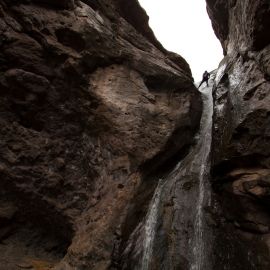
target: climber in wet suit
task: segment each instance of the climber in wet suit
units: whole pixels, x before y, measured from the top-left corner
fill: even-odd
[[[204,81],[205,82],[207,83],[207,88],[209,85],[208,84],[208,80],[210,76],[210,72],[209,74],[206,70],[203,74],[203,77],[201,82],[198,88],[200,88],[200,87]]]

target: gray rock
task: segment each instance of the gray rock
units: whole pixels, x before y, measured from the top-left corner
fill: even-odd
[[[214,178],[214,187],[217,192],[214,196],[220,207],[215,215],[220,221],[220,227],[216,231],[216,241],[214,247],[216,255],[214,269],[242,269],[269,269],[270,265],[269,252],[270,247],[268,242],[269,232],[268,225],[270,221],[269,210],[269,191],[263,180],[268,178],[270,173],[269,161],[270,157],[270,108],[269,55],[269,36],[268,31],[270,23],[270,8],[269,1],[251,1],[247,0],[235,1],[215,1],[207,0],[208,10],[216,35],[220,40],[226,56],[220,64],[217,74],[214,95],[215,102],[214,109],[213,151],[212,155]],[[226,222],[221,222],[225,218]]]

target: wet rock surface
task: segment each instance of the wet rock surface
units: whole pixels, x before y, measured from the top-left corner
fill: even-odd
[[[166,51],[155,38],[148,26],[148,17],[136,1],[129,1],[132,11],[126,7],[125,1],[67,1],[32,0],[10,1],[0,0],[0,7],[0,109],[0,191],[1,195],[0,210],[0,269],[6,270],[29,269],[94,269],[99,270],[118,267],[117,263],[121,255],[116,252],[120,242],[124,242],[132,232],[125,227],[135,228],[138,223],[138,218],[146,213],[147,206],[157,182],[156,178],[146,181],[146,175],[155,171],[159,165],[176,156],[182,155],[186,147],[192,143],[194,134],[198,126],[201,112],[201,100],[193,82],[188,64],[180,56]],[[132,205],[141,205],[140,210]]]
[[[200,126],[200,130],[196,136],[196,143],[189,149],[187,156],[175,158],[178,162],[172,167],[168,167],[167,175],[155,175],[154,177],[159,179],[159,184],[149,205],[147,213],[138,224],[124,246],[123,259],[120,263],[120,269],[139,269],[143,270],[176,269],[211,269],[212,260],[211,256],[212,240],[212,218],[209,210],[209,206],[211,199],[211,187],[209,179],[209,157],[211,145],[213,104],[212,99],[212,92],[214,72],[209,81],[209,88],[205,85],[201,88],[203,104],[203,111]],[[139,210],[141,205],[136,205]]]
[[[216,221],[215,262],[214,269],[269,269],[270,265],[269,224],[269,192],[268,185],[270,174],[270,114],[269,47],[270,6],[269,1],[215,1],[207,0],[208,10],[216,34],[220,40],[226,55],[220,64],[216,78],[216,85],[214,91],[214,104],[213,151],[212,155],[213,167],[213,186],[216,192],[215,197],[217,203],[213,208]]]

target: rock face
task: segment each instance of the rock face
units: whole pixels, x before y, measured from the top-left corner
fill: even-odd
[[[157,182],[157,177],[146,177],[155,174],[156,169],[167,161],[184,153],[184,149],[192,143],[192,137],[198,126],[201,112],[201,99],[194,85],[188,65],[181,57],[167,51],[158,43],[148,25],[148,18],[136,0],[122,1],[24,0],[0,0],[0,47],[0,121],[1,125],[0,158],[0,241],[0,269],[79,269],[105,269],[117,267],[119,246],[128,238],[132,228],[136,227],[139,218],[146,214],[147,205]],[[140,205],[140,209],[131,206]]]
[[[269,29],[270,25],[270,3],[266,0],[259,1],[243,0],[234,1],[212,0],[207,0],[208,10],[216,35],[220,40],[226,56],[222,61],[217,72],[216,85],[214,92],[214,108],[213,153],[212,157],[213,165],[214,186],[218,205],[214,214],[217,224],[217,239],[214,247],[215,257],[215,269],[270,269],[270,217],[269,213],[270,175],[270,43]]]

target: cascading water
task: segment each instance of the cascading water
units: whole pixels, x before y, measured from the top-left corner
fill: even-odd
[[[153,246],[153,242],[155,238],[156,228],[158,218],[159,210],[159,206],[161,199],[162,190],[164,185],[164,182],[161,178],[156,189],[153,197],[151,201],[149,209],[147,214],[145,226],[145,234],[143,246],[143,256],[141,270],[147,270],[149,265],[151,256],[152,254]]]
[[[200,130],[197,136],[197,142],[190,152],[161,183],[160,181],[150,204],[145,223],[143,253],[143,257],[141,266],[141,270],[149,270],[153,252],[158,220],[161,216],[160,211],[166,196],[171,196],[175,204],[173,223],[172,227],[179,227],[174,245],[173,252],[176,253],[167,266],[162,268],[167,270],[174,269],[175,261],[177,257],[177,248],[179,249],[178,253],[185,254],[189,261],[188,265],[182,269],[199,270],[211,270],[211,265],[209,243],[211,237],[208,231],[206,236],[206,227],[204,213],[204,208],[210,206],[211,200],[210,184],[208,180],[208,175],[210,166],[209,161],[209,156],[211,145],[213,104],[212,91],[213,80],[210,80],[210,86],[202,88],[203,110],[200,126]],[[194,188],[190,188],[189,193],[183,191],[183,185],[187,183],[187,179],[191,179],[196,183]],[[194,224],[189,236],[184,240],[187,229],[181,227],[189,227],[190,222]]]
[[[211,147],[212,135],[212,122],[213,108],[212,87],[207,87],[202,91],[203,103],[203,113],[200,126],[200,139],[198,143],[196,148],[197,152],[196,156],[197,162],[200,162],[199,166],[200,170],[199,175],[199,197],[197,203],[196,210],[195,229],[195,235],[193,243],[193,252],[194,256],[193,263],[190,270],[210,270],[209,260],[207,260],[206,247],[206,242],[204,238],[204,226],[203,207],[210,206],[211,200],[210,186],[207,178],[209,171],[210,164],[209,163],[209,155]]]

